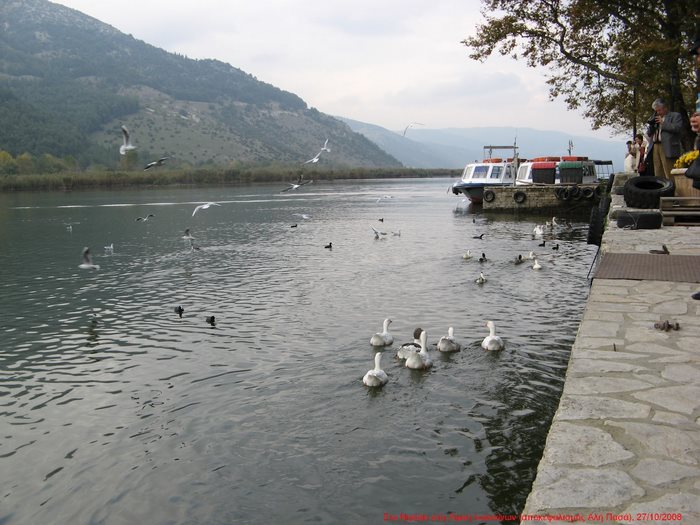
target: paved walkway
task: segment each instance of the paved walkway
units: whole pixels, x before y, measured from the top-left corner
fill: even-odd
[[[691,293],[700,290],[700,283],[594,279],[589,298],[572,351],[561,401],[550,430],[536,479],[522,514],[561,517],[547,523],[569,523],[576,516],[589,523],[700,524],[700,301],[691,299]],[[656,230],[620,230],[610,219],[601,246],[602,253],[646,253],[665,244],[672,255],[700,255],[700,227],[671,226]],[[654,325],[667,320],[679,324],[679,329],[660,330]],[[625,203],[621,196],[614,196],[610,216]]]

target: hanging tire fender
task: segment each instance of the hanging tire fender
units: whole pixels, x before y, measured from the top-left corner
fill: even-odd
[[[590,187],[586,187],[581,190],[581,195],[583,199],[589,200],[593,198],[595,194],[595,190]]]
[[[516,203],[520,204],[524,203],[527,197],[526,193],[522,191],[516,191],[513,195],[513,199]]]
[[[484,201],[489,203],[494,201],[496,196],[494,191],[492,190],[485,190],[483,194],[483,199]]]

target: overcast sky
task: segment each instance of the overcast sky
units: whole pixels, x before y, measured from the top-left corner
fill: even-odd
[[[482,63],[468,59],[467,48],[459,42],[473,33],[481,18],[479,0],[204,0],[181,2],[169,0],[54,0],[59,3],[87,14],[152,45],[193,58],[215,58],[237,67],[261,80],[298,95],[309,105],[324,113],[374,124],[393,130],[403,130],[410,122],[419,122],[430,128],[497,126],[527,127],[611,139],[610,130],[593,131],[579,113],[568,111],[562,101],[550,101],[543,73],[508,58],[494,56]]]

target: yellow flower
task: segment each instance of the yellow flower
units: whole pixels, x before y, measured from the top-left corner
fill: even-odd
[[[700,154],[700,150],[695,150],[684,154],[675,161],[674,168],[687,168],[697,159]]]

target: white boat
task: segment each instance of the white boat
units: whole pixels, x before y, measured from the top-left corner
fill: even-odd
[[[463,171],[460,181],[453,184],[451,190],[456,195],[463,194],[473,203],[477,204],[483,201],[484,190],[485,186],[493,186],[514,185],[518,167],[517,146],[484,146],[484,159],[480,162],[475,162],[467,164]],[[505,149],[513,151],[513,157],[509,158],[492,157],[494,149]]]

